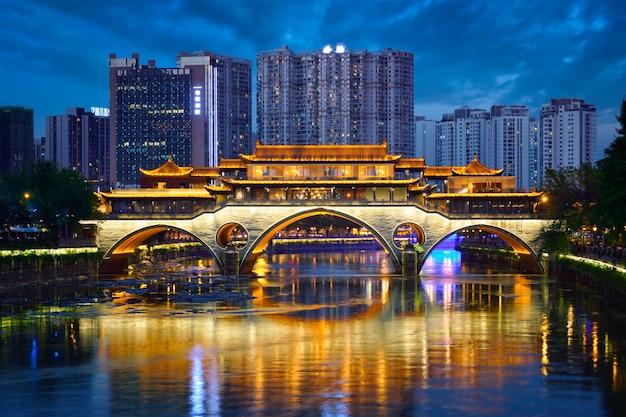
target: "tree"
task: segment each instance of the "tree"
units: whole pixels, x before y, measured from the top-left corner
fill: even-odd
[[[614,236],[624,233],[626,226],[626,138],[624,135],[626,128],[626,100],[623,100],[621,107],[621,113],[619,118],[622,128],[617,131],[621,133],[621,136],[617,137],[605,151],[605,158],[601,159],[597,164],[599,171],[600,180],[598,190],[598,213],[600,214],[603,224],[607,229],[612,230]]]
[[[79,229],[79,220],[84,219],[95,218],[98,214],[98,200],[90,185],[80,173],[69,169],[59,169],[51,161],[36,163],[26,167],[17,175],[5,175],[0,182],[3,194],[0,210],[9,210],[17,204],[22,208],[15,212],[28,213],[29,221],[45,230],[51,243],[55,244],[60,235],[68,236],[75,232]],[[24,219],[12,218],[11,222],[23,223]]]
[[[585,163],[578,167],[569,166],[556,169],[547,169],[546,173],[545,190],[548,195],[547,209],[554,221],[554,229],[562,230],[567,229],[578,230],[584,226],[590,226],[596,223],[596,207],[599,176],[598,171],[591,164]]]

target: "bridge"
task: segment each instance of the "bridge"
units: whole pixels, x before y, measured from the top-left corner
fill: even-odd
[[[530,273],[542,273],[544,268],[539,257],[542,247],[540,236],[549,221],[529,214],[473,215],[455,216],[428,208],[409,201],[371,201],[365,202],[342,200],[305,201],[301,203],[273,201],[238,201],[232,200],[199,214],[186,216],[161,214],[131,218],[111,218],[98,221],[97,236],[100,248],[105,254],[100,269],[101,273],[119,272],[128,265],[128,260],[138,246],[147,239],[165,230],[177,230],[193,236],[212,253],[220,269],[224,271],[224,255],[232,232],[237,226],[246,231],[248,238],[247,244],[239,249],[239,270],[242,275],[250,273],[256,260],[263,252],[277,232],[304,218],[320,215],[329,215],[349,220],[370,231],[389,256],[397,272],[402,272],[402,249],[394,243],[394,234],[399,225],[407,225],[414,230],[424,251],[421,258],[425,259],[438,244],[450,236],[465,229],[479,229],[496,235],[505,241],[519,255],[522,267]]]

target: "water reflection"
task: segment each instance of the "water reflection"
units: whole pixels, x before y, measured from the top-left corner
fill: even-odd
[[[623,356],[618,342],[624,335],[611,328],[603,316],[572,289],[561,290],[547,277],[512,274],[446,274],[454,265],[452,253],[436,255],[421,280],[388,274],[384,251],[370,253],[285,255],[263,259],[264,276],[238,288],[255,297],[245,306],[224,305],[216,309],[185,309],[145,300],[130,307],[104,303],[41,314],[13,314],[0,317],[1,410],[15,410],[17,415],[62,415],[75,414],[143,416],[298,415],[350,416],[369,415],[468,415],[480,416],[569,415],[625,415]]]

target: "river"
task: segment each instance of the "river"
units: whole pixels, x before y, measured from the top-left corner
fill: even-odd
[[[427,260],[420,279],[397,276],[383,250],[262,256],[254,269],[262,278],[218,285],[246,297],[225,302],[207,301],[192,303],[176,298],[183,284],[160,284],[156,275],[130,303],[121,298],[105,302],[59,303],[48,299],[91,293],[103,287],[110,277],[91,277],[25,288],[10,298],[3,296],[0,335],[0,416],[240,416],[626,416],[625,341],[624,315],[590,290],[559,283],[551,277],[519,274],[478,265],[462,265],[457,251],[440,249]],[[219,282],[202,264],[190,272],[195,281],[194,294],[209,290],[199,284]],[[19,301],[30,293],[48,301],[34,303]],[[160,275],[179,274],[171,264],[160,269]]]

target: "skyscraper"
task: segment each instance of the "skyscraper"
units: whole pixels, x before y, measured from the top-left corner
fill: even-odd
[[[415,123],[416,147],[416,156],[425,158],[426,164],[435,165],[436,163],[436,129],[437,121],[427,119],[423,116],[415,116]]]
[[[240,154],[252,153],[253,143],[251,123],[252,103],[252,79],[251,74],[252,64],[250,60],[230,57],[202,51],[191,54],[183,52],[177,56],[177,67],[191,69],[193,97],[192,134],[194,138],[202,136],[204,144],[204,159],[191,161],[195,165],[218,166],[220,158],[238,158]]]
[[[538,186],[537,169],[537,120],[530,115],[530,111],[526,106],[514,105],[497,105],[491,107],[489,112],[479,109],[471,109],[465,106],[458,109],[453,113],[443,115],[441,121],[436,122],[436,165],[464,166],[471,162],[475,156],[486,166],[496,169],[504,168],[504,175],[515,176],[517,190],[529,190]]]
[[[19,173],[23,166],[33,162],[34,156],[34,133],[33,110],[28,108],[13,106],[0,107],[0,174],[8,172]]]
[[[55,162],[59,168],[67,168],[81,172],[86,179],[96,186],[108,186],[110,174],[109,169],[110,160],[109,155],[109,109],[97,108],[91,108],[91,111],[87,111],[83,108],[68,108],[65,115],[46,116],[46,135],[44,153],[45,159]]]
[[[216,166],[220,157],[234,158],[243,152],[249,152],[252,146],[251,129],[249,121],[251,110],[251,62],[205,52],[198,52],[193,54],[182,53],[177,58],[177,68],[158,68],[154,60],[149,60],[147,65],[140,65],[138,54],[133,54],[131,58],[117,58],[115,54],[110,55],[111,157],[111,183],[129,187],[139,186],[139,168],[153,169],[159,166],[170,157],[178,164],[196,166]]]
[[[596,159],[597,133],[597,118],[595,106],[587,103],[583,100],[574,98],[563,98],[559,99],[551,99],[549,104],[543,104],[540,116],[539,127],[540,135],[539,142],[541,153],[539,174],[541,183],[545,178],[545,172],[547,168],[556,169],[567,166],[579,166],[584,163],[594,163]]]
[[[473,109],[465,106],[455,110],[453,114],[446,114],[438,124],[437,135],[439,141],[437,146],[438,152],[437,162],[439,165],[458,166],[463,166],[469,164],[476,156],[481,162],[485,163],[485,152],[484,147],[490,134],[489,113],[481,109]]]
[[[390,152],[411,157],[415,156],[413,96],[413,53],[388,49],[372,52],[351,50],[342,45],[309,52],[295,52],[284,46],[276,50],[259,53],[257,57],[257,120],[259,136],[264,144],[379,144],[387,140]]]
[[[493,105],[490,112],[491,122],[491,136],[486,143],[484,163],[488,166],[503,168],[503,175],[516,176],[516,186],[518,190],[528,190],[537,186],[536,159],[535,152],[536,120],[530,116],[530,111],[528,107],[519,105]]]

